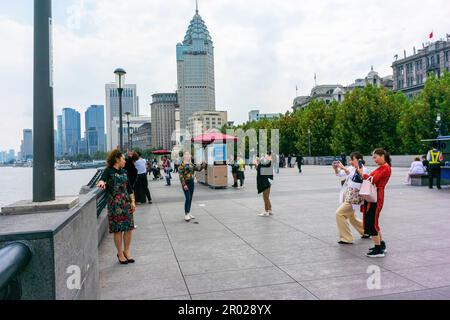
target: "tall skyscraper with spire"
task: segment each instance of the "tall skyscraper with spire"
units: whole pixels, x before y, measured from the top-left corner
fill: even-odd
[[[176,48],[177,54],[178,101],[180,108],[180,116],[181,128],[186,128],[188,120],[194,112],[201,111],[215,111],[215,86],[214,63],[214,49],[213,42],[206,25],[199,13],[197,2],[196,8],[196,12],[190,23],[183,42],[178,44]]]

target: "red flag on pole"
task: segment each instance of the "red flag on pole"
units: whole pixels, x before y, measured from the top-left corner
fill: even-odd
[[[429,39],[432,39],[434,35],[434,32],[431,32],[429,36]]]

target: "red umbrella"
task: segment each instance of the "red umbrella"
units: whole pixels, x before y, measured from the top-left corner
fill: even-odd
[[[210,144],[216,142],[222,142],[224,143],[228,141],[238,141],[238,138],[234,136],[223,134],[219,132],[213,132],[209,133],[200,135],[197,137],[192,139],[192,142],[197,143],[206,144]]]
[[[170,155],[172,152],[168,150],[164,149],[160,150],[157,150],[152,152],[153,154],[158,155]]]

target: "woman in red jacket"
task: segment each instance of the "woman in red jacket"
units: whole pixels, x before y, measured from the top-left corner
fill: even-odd
[[[369,175],[363,173],[361,169],[359,169],[360,173],[364,178],[366,180],[372,177],[373,178],[372,182],[377,188],[377,203],[371,203],[365,202],[362,208],[365,233],[371,236],[376,247],[370,249],[369,253],[367,253],[367,257],[376,258],[385,257],[386,249],[386,245],[382,238],[381,230],[379,226],[379,219],[380,213],[383,207],[384,201],[385,188],[391,176],[391,161],[390,154],[382,148],[374,150],[373,157],[374,161],[379,167]]]

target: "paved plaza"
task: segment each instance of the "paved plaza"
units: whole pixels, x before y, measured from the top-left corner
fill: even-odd
[[[437,190],[402,185],[408,169],[395,168],[386,192],[386,201],[380,222],[388,248],[387,256],[383,259],[369,259],[364,256],[372,244],[372,240],[362,240],[354,234],[357,240],[353,246],[339,246],[335,219],[340,183],[330,167],[305,166],[302,176],[294,169],[284,169],[276,176],[271,197],[275,215],[268,218],[257,217],[263,207],[262,196],[257,195],[255,171],[247,170],[246,189],[213,190],[197,183],[192,214],[198,218],[189,223],[184,222],[184,198],[176,173],[171,187],[166,187],[163,181],[149,182],[155,204],[139,206],[136,215],[136,229],[132,249],[137,264],[124,266],[118,264],[112,236],[108,235],[103,241],[99,250],[101,299],[178,299],[182,300],[213,299],[227,300],[242,299],[273,299],[277,300],[334,299],[450,299],[450,189]],[[370,290],[367,285],[368,268],[373,265],[379,266],[381,273],[381,289]]]

